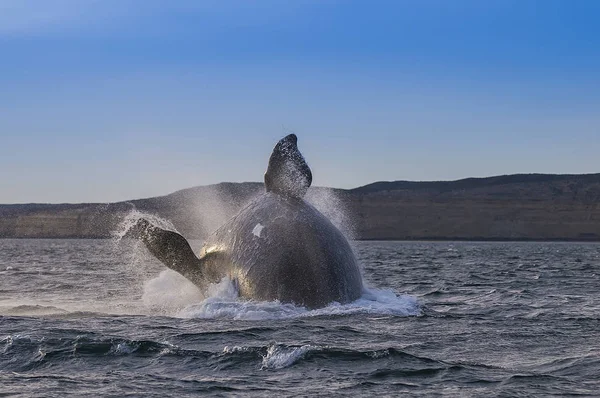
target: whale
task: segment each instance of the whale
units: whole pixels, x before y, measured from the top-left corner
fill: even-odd
[[[160,228],[143,218],[139,219],[134,227],[135,235],[155,257],[167,267],[177,272],[203,290],[227,277],[234,283],[240,298],[259,301],[278,301],[312,309],[324,307],[334,302],[342,304],[354,301],[362,295],[363,285],[360,269],[350,243],[342,232],[324,215],[303,198],[312,182],[312,173],[297,145],[297,135],[289,134],[276,144],[270,157],[264,177],[265,191],[250,202],[239,212],[207,238],[198,256],[194,253],[186,239],[178,233]]]

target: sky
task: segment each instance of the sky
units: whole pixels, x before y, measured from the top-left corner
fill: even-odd
[[[313,185],[350,188],[381,180],[444,180],[518,173],[600,173],[600,0],[417,0],[373,1],[299,0],[0,0],[0,203],[45,203],[108,202],[163,195],[181,189],[227,181],[262,181],[273,145],[291,131],[299,136],[299,147],[313,170]]]

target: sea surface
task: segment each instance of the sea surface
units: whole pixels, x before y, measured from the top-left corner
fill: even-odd
[[[240,301],[231,283],[225,279],[204,295],[176,273],[165,269],[136,242],[105,240],[0,240],[0,396],[98,396],[183,397],[203,394],[215,396],[547,396],[600,396],[600,244],[580,243],[360,242],[354,243],[368,289],[357,302],[311,311],[291,305]]]

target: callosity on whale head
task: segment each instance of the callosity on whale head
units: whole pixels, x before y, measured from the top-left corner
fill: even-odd
[[[318,210],[302,199],[312,181],[311,171],[297,147],[297,137],[292,133],[279,141],[273,150],[265,176],[265,193],[255,199],[207,239],[199,259],[194,256],[186,241],[181,235],[146,224],[140,237],[153,254],[165,264],[202,287],[227,275],[236,282],[241,297],[257,300],[277,300],[313,308],[323,307],[332,302],[346,303],[359,298],[362,292],[362,280],[356,259],[346,237]]]

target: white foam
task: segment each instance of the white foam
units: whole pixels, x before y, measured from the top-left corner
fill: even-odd
[[[314,348],[309,345],[304,345],[300,347],[287,347],[274,344],[269,347],[266,354],[263,358],[261,369],[280,369],[288,367],[292,365],[304,357],[305,354]]]
[[[365,289],[361,298],[348,304],[332,303],[326,307],[312,310],[290,304],[284,304],[277,301],[263,302],[239,299],[234,284],[228,279],[224,279],[218,284],[212,286],[207,293],[207,298],[198,302],[186,306],[172,315],[185,318],[219,318],[239,320],[270,320],[322,316],[338,316],[358,314],[369,314],[389,316],[412,316],[420,314],[420,308],[415,297],[394,294],[391,290],[373,289]]]
[[[118,355],[128,355],[134,352],[138,349],[138,346],[134,344],[125,342],[117,343],[116,347],[111,347],[111,351]]]

